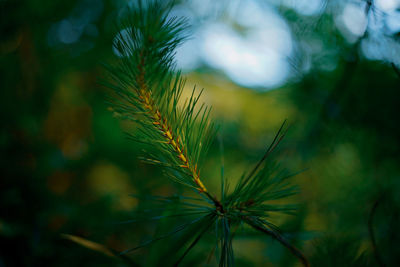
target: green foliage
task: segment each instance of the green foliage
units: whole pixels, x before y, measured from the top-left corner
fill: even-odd
[[[176,12],[187,12],[194,27],[211,29],[214,22],[226,24],[242,39],[254,43],[255,32],[266,33],[268,45],[280,43],[272,37],[274,29],[251,25],[252,14],[243,14],[244,3],[258,3],[265,16],[280,17],[287,27],[294,50],[287,62],[293,66],[284,85],[267,92],[235,84],[205,62],[188,75],[188,82],[203,83],[207,90],[207,100],[213,101],[217,119],[222,120],[221,132],[224,142],[226,169],[222,168],[221,195],[218,191],[218,145],[213,145],[197,159],[191,150],[188,154],[201,170],[200,176],[211,198],[199,191],[190,171],[174,165],[182,165],[173,148],[141,134],[148,125],[119,122],[111,114],[132,120],[147,120],[146,114],[130,112],[126,104],[135,80],[129,73],[139,72],[131,61],[138,53],[114,58],[118,45],[112,23],[121,14],[120,29],[129,29],[133,19],[131,12],[144,16],[149,9],[147,5],[122,10],[126,1],[98,0],[46,1],[29,0],[22,1],[1,0],[0,81],[0,114],[2,122],[0,133],[0,266],[125,266],[129,265],[152,266],[174,265],[183,256],[181,266],[228,265],[233,261],[233,249],[236,266],[297,266],[298,262],[288,244],[303,247],[313,266],[369,266],[397,266],[400,261],[400,223],[399,176],[400,172],[399,81],[397,49],[399,31],[386,34],[383,28],[376,50],[368,45],[375,35],[375,27],[367,27],[365,36],[350,40],[338,23],[343,19],[343,9],[354,5],[364,12],[367,3],[371,6],[367,19],[370,26],[382,18],[395,20],[395,10],[389,14],[378,1],[324,1],[319,13],[307,14],[308,7],[289,5],[289,1],[227,1],[177,0]],[[296,122],[287,134],[290,141],[281,144],[289,154],[281,164],[292,169],[311,168],[308,172],[295,178],[302,190],[294,199],[304,201],[294,218],[279,213],[294,213],[288,199],[269,200],[260,196],[268,192],[280,192],[285,195],[293,192],[280,165],[274,163],[276,150],[265,159],[242,191],[236,183],[245,168],[262,157],[264,145],[279,126],[279,120],[286,117]],[[110,62],[111,70],[122,66],[116,77],[122,76],[125,70],[122,59],[131,65],[123,80],[133,82],[124,85],[113,79],[108,80],[109,85],[117,88],[112,96],[116,112],[110,113],[96,78],[106,76],[98,65],[99,60]],[[145,145],[124,139],[122,129],[131,128],[134,140],[146,143],[152,162],[170,167],[143,165],[139,158]],[[148,33],[161,26],[148,15],[135,21]],[[169,55],[171,84],[184,80],[173,70],[173,52]],[[161,171],[184,180],[191,188],[169,182]],[[154,65],[145,67],[160,77],[166,66]],[[368,58],[365,48],[377,56],[383,52],[388,56],[385,61]],[[170,40],[182,41],[187,37],[183,31],[177,35],[171,31]],[[189,90],[184,88],[178,106],[181,110]],[[120,36],[133,48],[132,40],[126,32],[120,32]],[[327,232],[331,237],[314,242],[315,238]],[[158,90],[160,81],[146,78]],[[135,247],[139,248],[121,256],[119,252]],[[242,184],[251,172],[250,168],[242,178]],[[166,12],[171,7],[160,1]],[[193,109],[199,111],[201,98]],[[139,198],[129,198],[130,193],[138,194]],[[136,31],[137,40],[141,40],[140,31]],[[186,195],[166,197],[177,193]],[[157,135],[156,140],[166,141]]]
[[[184,19],[169,16],[169,6],[153,0],[145,6],[140,0],[138,5],[131,7],[120,24],[117,40],[114,44],[120,57],[116,64],[107,67],[112,80],[107,84],[114,92],[114,110],[122,117],[137,123],[140,128],[139,135],[134,135],[133,139],[148,145],[154,152],[149,154],[148,162],[160,165],[167,170],[167,176],[178,182],[198,190],[203,198],[198,200],[178,196],[176,204],[182,208],[173,207],[174,212],[159,216],[152,216],[148,214],[137,214],[132,223],[142,219],[155,220],[166,219],[179,216],[197,216],[196,218],[176,227],[171,231],[149,240],[138,246],[122,253],[130,252],[160,240],[182,232],[176,242],[175,255],[182,255],[175,259],[174,265],[180,264],[188,253],[193,249],[208,232],[213,231],[217,242],[215,249],[219,253],[217,257],[220,266],[234,266],[234,260],[232,243],[236,231],[239,226],[247,225],[270,236],[284,245],[307,266],[307,261],[300,251],[289,244],[269,218],[274,212],[289,213],[294,212],[294,206],[269,203],[292,195],[296,192],[287,180],[291,175],[284,171],[269,158],[284,136],[283,124],[262,159],[248,175],[243,175],[231,193],[228,188],[228,183],[222,173],[221,200],[208,191],[200,174],[201,163],[215,136],[215,129],[209,118],[210,109],[203,104],[199,105],[199,95],[193,90],[191,96],[183,104],[181,99],[185,82],[174,66],[174,49],[181,43],[186,24]],[[154,197],[156,201],[169,202],[172,198]],[[191,203],[197,200],[198,204]]]
[[[109,86],[119,98],[114,101],[115,111],[124,117],[140,124],[141,130],[137,136],[131,136],[135,140],[149,144],[155,147],[156,153],[149,155],[149,162],[165,166],[168,170],[168,176],[174,180],[191,187],[204,191],[202,183],[198,176],[201,163],[213,139],[215,132],[213,125],[209,120],[210,109],[204,105],[199,106],[199,99],[201,92],[197,94],[194,89],[191,96],[182,105],[181,101],[185,80],[175,71],[173,58],[174,50],[183,40],[182,33],[186,27],[185,19],[167,17],[170,5],[153,2],[145,6],[140,0],[137,6],[129,9],[129,16],[120,23],[121,28],[114,46],[122,58],[118,64],[108,67],[113,82]]]
[[[255,167],[248,175],[244,174],[237,184],[233,192],[228,196],[224,197],[227,208],[232,208],[237,209],[242,212],[247,212],[260,217],[268,217],[268,213],[276,211],[285,212],[290,212],[294,210],[293,206],[268,205],[264,204],[268,201],[273,201],[288,197],[296,193],[294,187],[286,180],[293,176],[273,161],[266,161],[276,147],[283,138],[285,134],[281,133],[285,124],[284,122],[279,130],[273,141],[267,150],[263,157]]]
[[[329,267],[340,266],[363,267],[373,266],[370,261],[367,257],[364,252],[360,252],[360,244],[356,239],[347,237],[342,237],[342,238],[330,236],[327,236],[314,241],[314,245],[315,249],[310,259],[312,266],[324,266]]]

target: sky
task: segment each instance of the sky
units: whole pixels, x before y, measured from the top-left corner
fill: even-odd
[[[188,5],[177,7],[176,14],[192,18],[206,16],[194,30],[192,39],[179,48],[177,54],[178,66],[188,72],[204,64],[222,72],[235,82],[246,87],[252,87],[258,90],[269,90],[283,85],[290,79],[292,74],[290,60],[294,53],[296,45],[293,34],[284,17],[279,14],[279,7],[284,6],[293,10],[301,15],[318,18],[324,10],[330,12],[329,6],[324,0],[274,0],[268,1],[246,0],[233,0],[229,2],[229,7],[224,6],[227,11],[221,18],[207,17],[215,8],[210,1],[200,0],[191,0]],[[362,43],[362,52],[368,59],[385,61],[400,64],[399,45],[391,36],[400,30],[400,0],[377,0],[368,20],[365,13],[365,1],[354,1],[337,1],[334,11],[335,25],[343,35],[349,43],[354,43],[368,30],[369,36]]]
[[[374,0],[374,5],[367,19],[365,11],[366,1],[360,0],[338,0],[334,1],[318,0],[225,0],[218,1],[208,0],[185,0],[183,4],[175,7],[171,15],[187,17],[192,25],[191,32],[191,38],[178,48],[176,56],[178,67],[187,73],[203,66],[207,66],[225,75],[234,82],[242,86],[262,91],[282,87],[297,75],[293,68],[301,69],[305,74],[311,67],[312,62],[308,62],[307,67],[293,66],[294,59],[304,47],[295,37],[285,18],[279,13],[282,8],[290,9],[302,16],[309,17],[317,21],[324,12],[331,13],[334,19],[335,26],[350,44],[357,42],[363,36],[361,43],[361,51],[367,59],[393,63],[400,67],[400,43],[393,36],[400,32],[400,0]],[[103,10],[103,0],[80,0],[68,17],[54,23],[48,33],[48,43],[51,48],[68,49],[74,57],[92,48],[100,33],[95,24]],[[325,53],[328,51],[319,51],[314,47],[317,42],[308,46],[312,53]],[[335,64],[331,64],[325,71],[331,71],[335,68]],[[127,33],[125,29],[121,31],[122,36]],[[307,57],[307,51],[303,51],[303,57]],[[118,52],[114,47],[114,52],[119,56]]]

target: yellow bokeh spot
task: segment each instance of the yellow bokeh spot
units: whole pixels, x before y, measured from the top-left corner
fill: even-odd
[[[97,195],[97,197],[103,197],[108,196],[112,198],[113,204],[116,209],[123,210],[130,210],[134,208],[137,204],[137,200],[129,195],[136,193],[131,183],[129,175],[124,171],[117,166],[111,163],[105,162],[96,164],[88,173],[87,180],[88,185],[93,193]]]

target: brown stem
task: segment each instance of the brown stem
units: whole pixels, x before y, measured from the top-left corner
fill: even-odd
[[[200,175],[196,165],[193,166],[189,160],[186,149],[184,145],[180,143],[180,137],[172,131],[172,128],[165,117],[162,116],[162,114],[152,98],[152,94],[145,81],[145,74],[146,76],[145,65],[146,57],[144,51],[141,51],[139,56],[140,58],[139,64],[137,67],[139,71],[136,81],[138,85],[138,94],[139,100],[142,105],[147,112],[155,128],[160,131],[162,135],[166,138],[166,142],[170,145],[176,153],[177,157],[181,163],[180,167],[188,170],[193,178],[193,182],[197,185],[200,193],[205,193],[216,204],[215,198],[212,198],[210,194],[207,193],[207,189],[202,182],[199,176]]]
[[[222,212],[220,213],[225,213],[222,203],[214,196],[213,196],[208,192],[204,192],[205,195],[212,201],[213,201],[213,202],[216,207],[217,211]]]

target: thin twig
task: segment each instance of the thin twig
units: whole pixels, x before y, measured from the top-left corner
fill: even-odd
[[[185,257],[190,251],[200,240],[203,236],[209,229],[214,222],[214,221],[210,220],[212,221],[200,232],[196,238],[189,246],[185,251],[184,253],[173,266],[175,267],[179,266],[179,265]]]
[[[254,222],[249,218],[245,219],[245,220],[249,225],[255,229],[264,233],[270,236],[279,242],[287,248],[288,248],[291,253],[300,260],[302,264],[306,267],[310,267],[310,263],[309,262],[303,253],[298,249],[292,245],[281,235],[276,232],[269,229],[263,225],[259,223]]]
[[[206,192],[203,192],[209,199],[213,201],[214,205],[215,205],[217,210],[222,213],[224,213],[225,212],[222,204],[216,197],[211,195],[209,192],[205,191]]]
[[[375,258],[377,262],[380,267],[384,267],[386,266],[383,261],[377,248],[377,245],[374,233],[373,224],[373,219],[377,208],[383,198],[383,193],[374,203],[371,209],[368,220],[368,228],[369,234],[371,241],[374,254]]]
[[[261,165],[276,147],[281,141],[284,137],[286,133],[286,132],[281,135],[283,128],[286,123],[287,120],[285,120],[282,124],[270,145],[262,158],[257,164],[254,168],[246,178],[242,186],[246,185],[253,175],[254,175]],[[279,137],[280,134],[281,136]]]
[[[392,62],[391,65],[396,74],[400,77],[400,71],[398,67]]]

